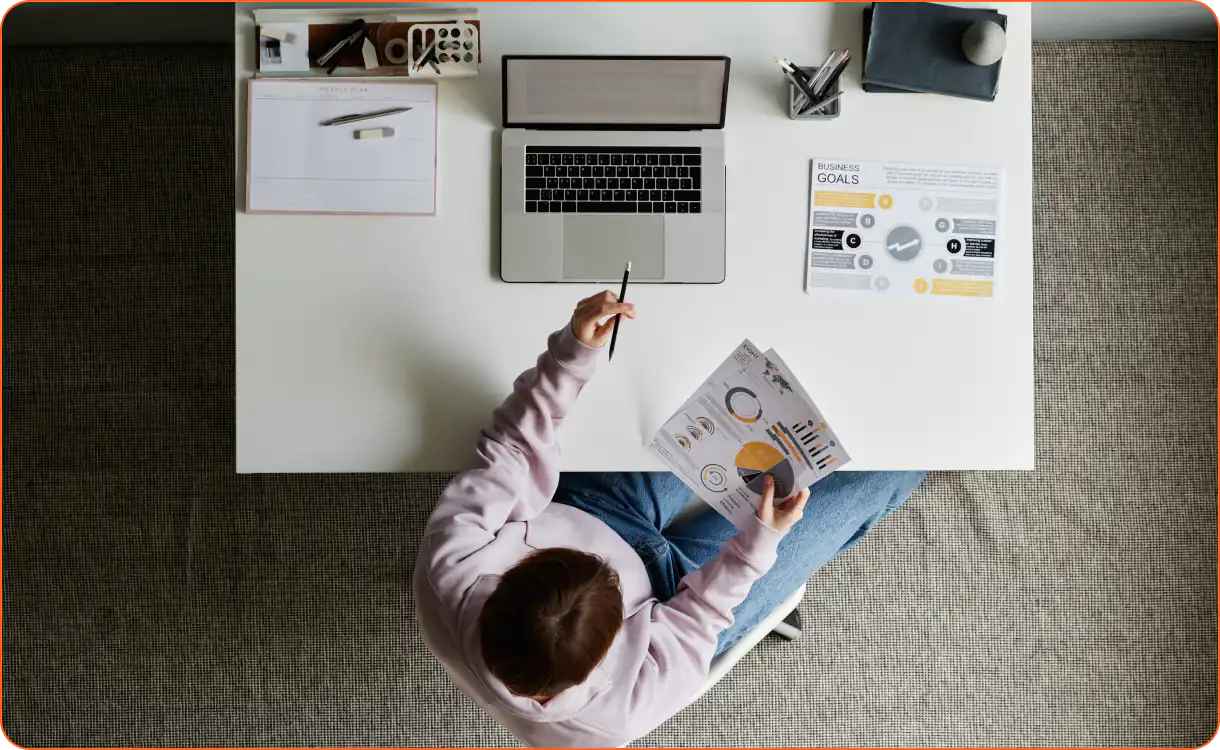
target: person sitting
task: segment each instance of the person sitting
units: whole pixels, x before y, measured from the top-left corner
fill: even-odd
[[[923,479],[924,472],[836,472],[787,499],[774,499],[774,481],[767,477],[754,522],[739,531],[714,511],[674,521],[692,494],[672,473],[561,474],[557,433],[567,412],[594,373],[600,349],[610,337],[615,314],[634,320],[636,308],[607,291],[580,301],[569,323],[551,335],[534,368],[521,374],[475,445],[475,467],[455,477],[446,487],[424,530],[413,578],[417,617],[424,641],[458,686],[524,743],[535,746],[621,746],[647,733],[685,706],[699,690],[714,658],[761,621],[833,556],[851,547],[875,524],[907,499]]]

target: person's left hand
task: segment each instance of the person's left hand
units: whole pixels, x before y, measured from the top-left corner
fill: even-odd
[[[630,319],[635,319],[635,307],[633,303],[619,303],[617,296],[611,291],[607,290],[581,300],[578,304],[572,319],[573,332],[581,343],[594,348],[600,348],[611,338],[614,324],[613,316],[619,313]]]
[[[810,495],[810,491],[806,488],[801,490],[796,494],[779,502],[774,501],[775,487],[774,478],[768,474],[764,480],[764,489],[757,514],[760,522],[784,535],[803,517],[803,510]]]

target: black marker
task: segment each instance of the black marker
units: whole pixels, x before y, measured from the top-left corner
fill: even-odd
[[[608,360],[613,357],[621,315],[621,312],[615,315],[613,331],[608,356]],[[628,261],[625,268],[620,293],[618,300],[620,304],[624,301],[632,262]]]

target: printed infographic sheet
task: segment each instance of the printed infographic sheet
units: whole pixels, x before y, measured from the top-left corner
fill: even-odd
[[[910,297],[945,296],[987,298],[999,296],[1004,252],[1001,241],[1004,172],[1001,168],[970,167],[816,158],[811,161],[811,201],[804,290],[835,289]]]
[[[776,499],[786,497],[841,468],[851,459],[827,421],[781,358],[772,349],[762,353],[747,339],[661,428],[648,446],[693,492],[740,528],[756,513],[766,474],[776,480]]]

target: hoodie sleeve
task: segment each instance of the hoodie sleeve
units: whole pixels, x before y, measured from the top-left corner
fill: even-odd
[[[707,677],[720,632],[733,624],[733,609],[744,600],[754,582],[765,574],[775,562],[779,543],[783,535],[755,518],[753,523],[725,544],[716,557],[682,579],[678,592],[671,600],[653,606],[649,624],[649,645],[635,680],[627,714],[632,738],[643,736],[687,705],[698,691]]]
[[[489,544],[507,522],[528,520],[538,515],[550,501],[558,484],[560,455],[555,433],[578,395],[595,371],[599,350],[579,342],[570,324],[549,336],[547,350],[539,356],[535,366],[517,377],[512,393],[493,414],[490,427],[484,430],[477,441],[475,467],[455,477],[445,489],[426,527],[420,553],[431,584],[440,599],[453,607],[471,581],[458,580],[469,567],[460,564]]]

